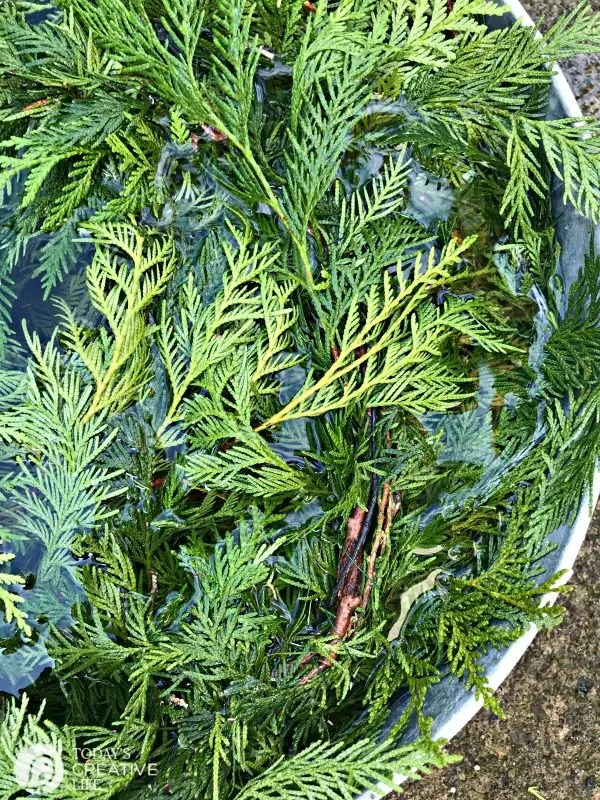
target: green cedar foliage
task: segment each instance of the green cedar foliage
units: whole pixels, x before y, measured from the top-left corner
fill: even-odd
[[[557,623],[562,610],[541,604],[556,582],[541,575],[551,533],[572,521],[592,482],[600,445],[599,302],[600,259],[590,254],[579,278],[565,292],[555,272],[559,257],[548,201],[553,183],[560,182],[565,200],[593,221],[600,221],[600,128],[595,120],[545,120],[554,60],[600,49],[600,20],[584,3],[542,37],[518,25],[490,31],[485,20],[505,13],[491,0],[316,0],[216,0],[6,0],[0,7],[0,673],[0,798],[19,792],[13,765],[25,747],[53,747],[64,761],[64,780],[51,797],[84,798],[338,799],[426,772],[450,759],[431,738],[423,707],[429,689],[448,671],[500,713],[479,661],[489,646],[503,648],[530,626]],[[415,714],[422,734],[416,743],[398,746],[398,737]],[[391,703],[404,692],[405,710],[389,722]],[[348,545],[358,518],[362,536]]]

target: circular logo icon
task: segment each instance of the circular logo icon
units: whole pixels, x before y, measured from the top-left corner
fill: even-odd
[[[48,792],[55,790],[60,786],[64,776],[64,767],[60,752],[53,746],[41,743],[34,744],[19,751],[14,762],[14,773],[16,781],[20,787],[26,790],[44,790]]]

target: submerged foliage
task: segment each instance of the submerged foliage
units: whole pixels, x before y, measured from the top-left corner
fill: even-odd
[[[562,611],[541,603],[556,581],[543,576],[550,533],[573,520],[592,481],[600,445],[599,260],[591,254],[577,279],[564,286],[549,200],[553,183],[582,215],[600,222],[600,126],[591,119],[546,119],[554,60],[600,49],[600,20],[584,3],[542,37],[519,25],[501,26],[504,9],[490,0],[257,0],[56,0],[5,0],[0,9],[0,515],[0,705],[0,798],[11,798],[24,786],[16,764],[26,748],[53,750],[65,775],[41,797],[80,798],[336,799],[415,776],[450,759],[431,738],[424,704],[429,690],[449,672],[500,713],[479,661],[488,647],[504,647],[530,626],[556,623]],[[399,736],[416,716],[421,733],[416,744],[398,745]]]

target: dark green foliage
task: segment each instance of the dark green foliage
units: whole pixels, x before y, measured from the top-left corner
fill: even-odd
[[[489,646],[503,648],[531,626],[556,624],[562,611],[541,602],[556,584],[540,567],[556,527],[571,523],[592,483],[599,447],[600,259],[590,254],[577,281],[564,292],[555,271],[559,258],[548,200],[553,179],[562,182],[565,199],[594,221],[600,220],[600,128],[594,120],[545,120],[553,60],[600,48],[600,21],[585,4],[541,38],[518,25],[490,32],[485,19],[504,12],[490,0],[342,0],[338,2],[199,0],[6,0],[0,8],[0,570],[0,706],[0,799],[19,792],[13,765],[25,747],[45,745],[61,752],[66,777],[48,796],[71,798],[348,799],[367,788],[391,786],[449,761],[422,710],[428,689],[448,671],[501,714],[479,661]],[[380,743],[393,703],[404,690],[407,704],[386,743]],[[422,735],[414,745],[396,743],[414,713]]]

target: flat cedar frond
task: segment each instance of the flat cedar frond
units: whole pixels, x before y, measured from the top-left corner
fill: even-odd
[[[337,356],[327,371],[317,379],[310,375],[300,391],[286,406],[260,425],[256,430],[262,430],[291,419],[320,415],[365,398],[367,405],[392,405],[404,402],[404,391],[411,382],[411,365],[424,365],[442,343],[447,328],[463,327],[464,333],[478,340],[477,325],[470,326],[467,315],[459,321],[460,314],[450,311],[446,314],[423,306],[414,314],[416,308],[432,289],[451,279],[451,269],[460,259],[461,254],[474,242],[467,239],[461,246],[450,244],[436,264],[434,250],[430,251],[426,267],[418,257],[412,280],[399,279],[398,291],[386,274],[381,285],[372,286],[368,296],[353,298],[344,321],[336,333],[334,341]],[[452,407],[462,396],[452,385],[452,380],[445,365],[440,362],[436,370],[432,359],[428,370],[424,368],[420,374],[428,388],[422,393],[428,395],[438,411]],[[420,392],[414,385],[406,395],[406,403],[419,412],[428,406],[418,399]],[[361,306],[364,302],[366,314],[362,325]],[[446,394],[441,388],[446,381],[449,385]],[[432,383],[437,383],[437,391],[431,392]],[[388,387],[382,395],[377,391],[384,386]]]
[[[374,746],[370,741],[362,741],[348,747],[342,742],[333,747],[322,744],[313,745],[287,762],[275,765],[262,777],[250,782],[237,796],[235,800],[248,800],[268,797],[277,800],[287,800],[306,788],[317,800],[331,800],[342,797],[349,800],[360,790],[370,789],[380,783],[388,790],[398,788],[397,775],[416,770],[427,773],[429,764],[435,765],[437,760],[432,753],[430,761],[411,747],[396,749],[385,746]]]
[[[252,345],[256,362],[253,384],[282,366],[272,362],[285,348],[288,342],[287,333],[293,322],[292,311],[285,306],[286,295],[291,290],[277,285],[266,277],[266,273],[278,257],[276,250],[268,245],[259,250],[256,246],[252,246],[248,231],[240,233],[232,229],[238,249],[225,243],[223,247],[228,269],[222,279],[222,290],[207,308],[191,274],[180,295],[180,312],[174,321],[167,303],[163,303],[159,343],[171,385],[173,396],[164,426],[178,419],[179,407],[189,388],[201,381],[209,393],[214,378],[219,375],[219,365],[223,362],[241,356],[248,345]],[[261,335],[256,320],[266,320],[266,339],[260,353],[255,350]],[[262,285],[265,290],[258,295],[256,288]]]
[[[245,148],[250,148],[250,116],[253,99],[254,79],[260,56],[259,43],[250,33],[252,19],[243,0],[216,3],[213,13],[217,22],[212,43],[214,50],[211,67],[211,78],[214,85],[219,117],[225,125],[218,125],[220,132],[235,137]]]
[[[397,3],[390,3],[390,33],[389,46],[384,54],[385,58],[396,65],[404,80],[418,74],[419,67],[427,66],[438,72],[442,70],[454,61],[464,44],[464,40],[472,36],[483,33],[486,29],[478,16],[501,16],[507,12],[501,6],[488,0],[462,0],[455,2],[450,10],[445,0],[417,0],[411,15],[408,0]],[[454,36],[447,36],[450,31]]]
[[[147,337],[143,310],[161,294],[172,275],[175,266],[173,244],[168,240],[147,243],[139,232],[129,227],[121,225],[93,229],[96,235],[96,252],[92,265],[88,268],[87,281],[92,304],[106,319],[110,338],[84,330],[79,326],[64,302],[61,306],[67,325],[64,335],[66,343],[78,355],[94,381],[95,390],[84,418],[88,420],[98,413],[108,408],[114,411],[125,406],[140,393],[148,377]]]
[[[405,200],[404,196],[410,169],[410,161],[405,158],[405,149],[398,156],[384,167],[381,175],[374,177],[371,184],[352,194],[349,201],[342,197],[339,219],[339,246],[342,253],[358,245],[368,229],[379,221],[389,217],[402,208]]]
[[[598,41],[600,18],[597,13],[591,14],[591,9],[587,0],[581,0],[572,11],[558,18],[546,35],[546,51],[550,60],[555,61],[586,52],[596,52]]]
[[[596,221],[600,218],[598,186],[596,179],[600,152],[598,143],[599,127],[595,120],[584,121],[580,124],[568,119],[552,121],[527,119],[516,117],[512,120],[511,132],[507,145],[507,162],[511,171],[511,179],[505,191],[502,208],[514,223],[517,231],[530,226],[533,209],[530,198],[534,194],[542,197],[546,189],[546,180],[540,171],[536,152],[543,148],[549,167],[564,187],[564,201],[572,204],[582,213]]]
[[[10,624],[14,620],[18,629],[26,636],[30,637],[32,633],[32,629],[28,622],[26,613],[19,607],[25,600],[25,598],[10,588],[25,584],[25,580],[22,576],[4,572],[0,572],[0,602],[3,607],[3,611],[6,622]],[[8,553],[0,553],[0,566],[5,565],[15,558],[14,554]]]
[[[555,533],[572,524],[592,486],[600,447],[600,259],[592,252],[564,285],[551,201],[557,185],[570,212],[600,220],[599,128],[595,120],[547,119],[554,60],[599,49],[598,18],[584,2],[545,34],[501,19],[506,9],[491,0],[215,0],[5,0],[0,9],[0,691],[0,800],[24,793],[19,771],[31,748],[62,766],[59,785],[26,789],[68,800],[149,800],[165,793],[177,800],[349,800],[365,790],[381,794],[452,760],[432,738],[426,705],[431,687],[449,674],[501,715],[480,657],[515,641],[531,625],[554,625],[563,611],[542,603],[557,581],[541,569]],[[415,744],[396,746],[414,718],[421,734]]]
[[[177,50],[177,55],[158,37],[148,13],[141,3],[128,3],[123,0],[102,0],[91,5],[87,0],[77,0],[68,4],[80,23],[93,32],[95,38],[110,57],[121,64],[123,72],[139,85],[148,80],[150,88],[174,103],[184,104],[193,113],[199,114],[201,119],[210,113],[193,71],[193,60],[202,28],[202,14],[198,4],[184,0],[162,5],[163,23]],[[214,122],[214,116],[206,121]]]

